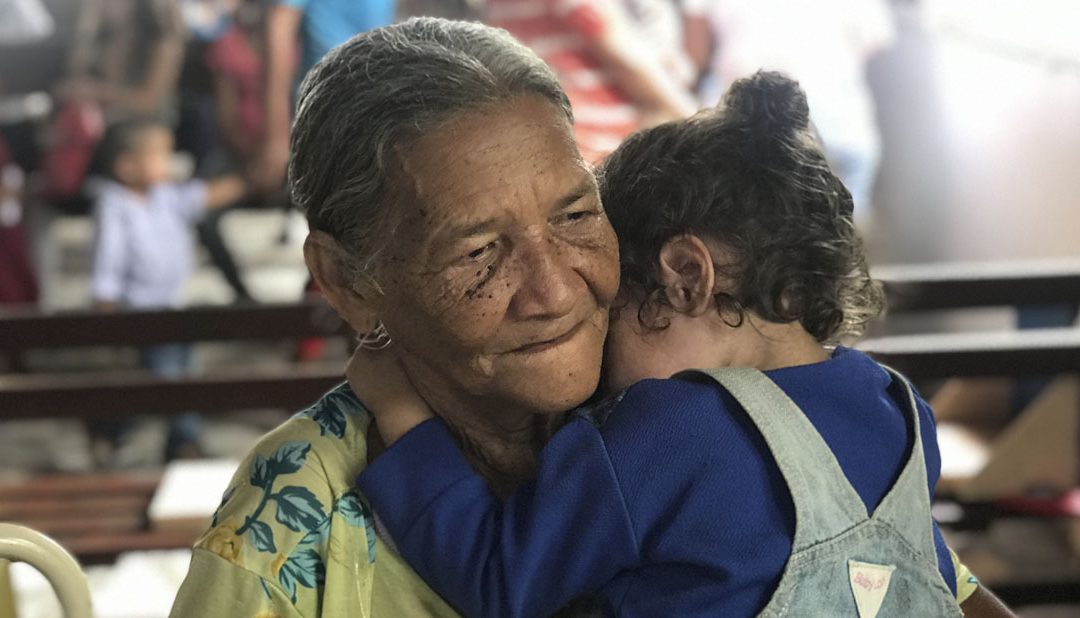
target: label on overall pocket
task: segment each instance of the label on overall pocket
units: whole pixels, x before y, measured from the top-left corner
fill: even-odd
[[[897,567],[890,565],[882,565],[849,560],[849,580],[860,618],[876,618],[889,587],[891,576]]]

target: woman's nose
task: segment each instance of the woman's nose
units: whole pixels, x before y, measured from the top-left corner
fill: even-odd
[[[560,247],[557,242],[546,235],[530,238],[519,246],[518,264],[520,283],[511,303],[511,309],[518,319],[549,319],[562,317],[572,312],[581,295],[588,290],[579,273],[570,265],[565,248]]]

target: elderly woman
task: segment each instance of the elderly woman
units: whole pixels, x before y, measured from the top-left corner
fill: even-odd
[[[420,19],[361,35],[335,50],[315,68],[302,88],[293,139],[292,177],[295,200],[306,210],[312,231],[304,247],[307,263],[333,307],[359,332],[368,333],[364,345],[393,345],[433,408],[453,427],[475,467],[502,492],[532,474],[537,448],[549,437],[556,414],[582,403],[597,387],[608,308],[618,284],[617,243],[599,203],[595,180],[575,146],[569,104],[548,66],[502,31],[468,23]],[[207,533],[196,545],[189,575],[174,606],[173,616],[437,616],[454,614],[376,533],[376,520],[352,487],[356,475],[382,447],[374,425],[354,391],[344,384],[264,438],[238,471]]]
[[[501,496],[534,473],[536,452],[557,428],[562,412],[585,401],[597,387],[608,310],[618,283],[617,244],[599,202],[595,180],[575,147],[568,101],[547,66],[503,32],[475,24],[421,18],[359,36],[332,52],[310,75],[302,90],[294,133],[293,196],[307,212],[312,230],[304,257],[332,306],[363,336],[362,346],[393,346],[421,395],[454,431],[472,465]],[[377,519],[353,487],[357,475],[384,446],[372,418],[349,385],[345,383],[267,436],[239,469],[207,533],[196,545],[189,575],[172,610],[175,617],[315,616],[453,616],[455,612],[408,567],[379,533]],[[969,616],[1003,615],[972,605],[985,597],[981,589],[963,605]]]

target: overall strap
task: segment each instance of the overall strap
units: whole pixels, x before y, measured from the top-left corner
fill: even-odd
[[[793,554],[834,537],[867,520],[866,508],[860,497],[848,481],[832,451],[802,411],[772,380],[756,369],[745,367],[729,367],[680,373],[677,377],[703,375],[712,378],[733,396],[745,410],[764,438],[790,490],[795,508],[795,527]]]
[[[929,489],[920,424],[919,410],[913,390],[907,379],[897,372],[882,365],[896,383],[901,385],[906,400],[901,406],[913,435],[910,454],[897,480],[875,510],[873,519],[887,523],[895,529],[914,547],[930,558],[936,556],[932,522]]]

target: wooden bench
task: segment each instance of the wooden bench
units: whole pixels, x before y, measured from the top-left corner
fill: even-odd
[[[865,339],[855,346],[916,381],[979,376],[1013,377],[1080,373],[1080,328],[1049,328],[981,333],[946,333],[890,336]],[[1057,260],[971,264],[937,264],[874,268],[873,275],[884,283],[890,315],[954,309],[1080,304],[1080,259]],[[1008,579],[988,582],[999,596],[1012,606],[1058,603],[1080,603],[1080,571],[1063,564],[1053,577],[1045,574],[1013,573]],[[982,530],[1003,517],[1068,517],[1072,515],[1037,513],[1006,501],[973,503],[949,500],[960,514],[948,527],[963,530]]]
[[[221,368],[209,373],[165,378],[144,370],[128,370],[0,374],[0,420],[67,417],[96,420],[145,415],[165,415],[194,410],[209,414],[246,409],[302,409],[343,379],[341,360],[327,363],[295,363],[284,359],[274,367],[261,362]],[[86,311],[47,313],[30,310],[0,311],[0,353],[21,354],[30,350],[100,346],[134,347],[171,342],[278,340],[342,336],[348,329],[323,301],[310,300],[284,305],[196,307],[182,310],[129,311],[110,313]],[[9,520],[30,526],[53,537],[85,562],[108,561],[123,551],[189,547],[195,539],[191,533],[151,530],[146,511],[160,478],[160,473],[138,473],[37,475],[14,479],[0,478],[0,521]]]
[[[0,374],[0,418],[70,417],[107,418],[137,414],[169,414],[192,410],[210,412],[257,408],[296,408],[309,402],[342,378],[340,363],[328,365],[284,363],[274,368],[254,364],[217,370],[207,376],[196,374],[165,378],[144,370],[126,370],[50,373]],[[48,314],[34,311],[0,312],[0,352],[22,353],[30,349],[97,346],[139,346],[170,342],[281,340],[342,335],[344,324],[323,301],[312,300],[292,305],[198,307],[181,310],[130,311],[107,313],[85,311]]]
[[[875,267],[871,274],[883,283],[887,295],[890,312],[905,312],[999,306],[1074,304],[1080,301],[1080,260],[1074,259],[973,263],[929,264]]]
[[[343,323],[328,305],[320,300],[311,299],[293,304],[270,304],[250,306],[232,305],[197,307],[175,310],[147,310],[111,312],[75,311],[48,313],[30,309],[0,310],[0,352],[14,352],[37,348],[83,347],[101,345],[141,346],[158,343],[181,342],[293,339],[339,335],[345,332]]]
[[[54,475],[37,475],[23,479],[0,479],[0,520],[21,523],[51,536],[86,563],[107,562],[124,551],[182,548],[191,546],[195,539],[190,533],[151,530],[146,519],[147,508],[160,480],[159,473],[116,473],[112,474]]]
[[[1080,372],[1080,328],[1057,328],[987,333],[953,333],[926,335],[904,335],[867,339],[857,344],[857,348],[868,353],[877,360],[898,370],[914,380],[970,376],[1004,376],[1049,375],[1064,373]]]
[[[165,415],[194,410],[204,413],[211,413],[253,409],[299,409],[313,402],[321,394],[343,380],[342,362],[291,365],[280,368],[234,368],[217,370],[211,375],[193,375],[167,379],[142,370],[64,374],[0,374],[0,419],[73,417],[91,419],[111,419],[136,415]]]

